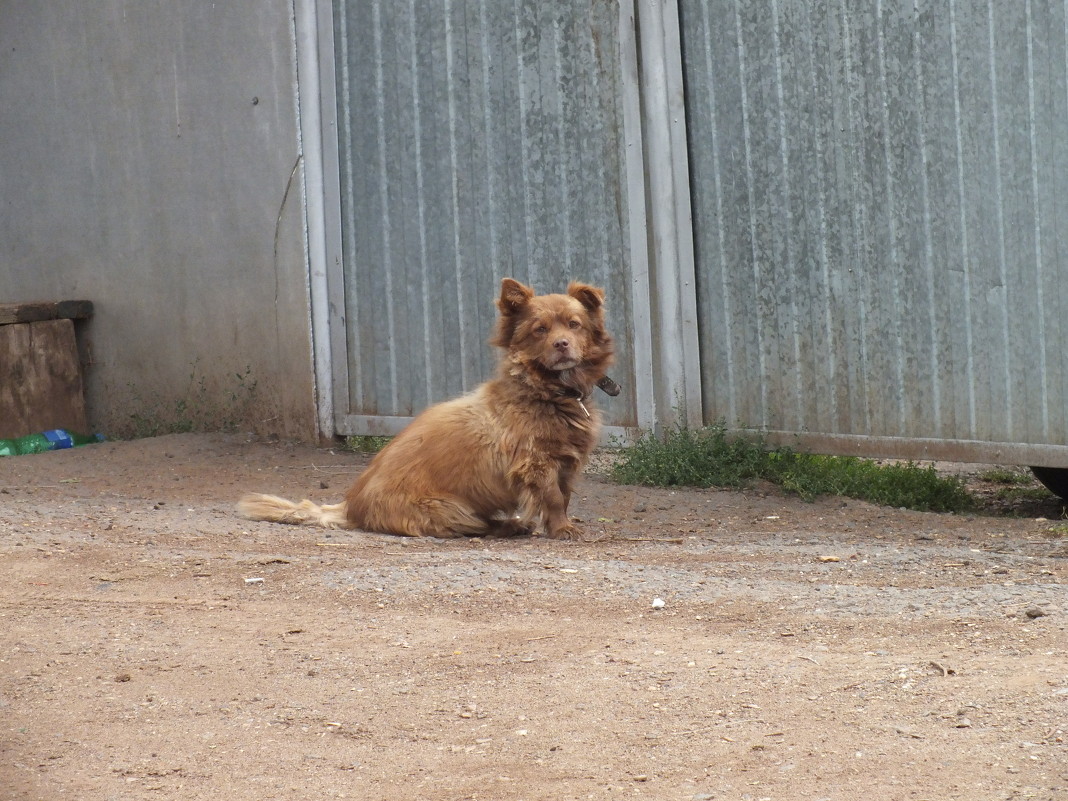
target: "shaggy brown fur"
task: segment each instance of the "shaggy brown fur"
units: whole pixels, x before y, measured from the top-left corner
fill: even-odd
[[[572,282],[566,294],[535,296],[533,290],[512,279],[504,279],[497,304],[500,314],[491,343],[504,349],[497,376],[465,396],[428,408],[377,455],[347,493],[342,503],[320,507],[307,500],[297,504],[272,496],[252,495],[241,499],[238,512],[252,519],[362,529],[402,535],[448,537],[467,535],[532,533],[539,525],[550,538],[572,538],[579,533],[566,514],[573,484],[598,439],[599,417],[590,395],[612,361],[613,341],[604,326],[603,289]]]

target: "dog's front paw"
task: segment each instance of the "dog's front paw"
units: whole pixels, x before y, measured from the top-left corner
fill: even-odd
[[[580,541],[584,539],[584,530],[580,527],[570,522],[564,524],[547,530],[547,537],[553,539],[576,541]]]

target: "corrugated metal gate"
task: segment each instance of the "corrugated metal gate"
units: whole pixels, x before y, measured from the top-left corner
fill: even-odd
[[[807,1],[681,0],[699,301],[704,417],[780,432],[780,439],[834,452],[1067,465],[1068,303],[1063,298],[1068,182],[1068,60],[1065,3],[842,0],[814,3]]]
[[[619,343],[617,381],[634,385],[631,259],[618,6],[607,0],[577,6],[568,0],[517,0],[505,2],[334,2],[333,7],[344,283],[345,352],[335,359],[335,404],[340,432],[392,431],[428,404],[468,390],[492,374],[497,356],[486,342],[495,319],[500,278],[509,275],[542,292],[562,292],[573,278],[606,287],[610,325]],[[598,399],[612,424],[633,426],[637,419],[633,392],[616,400]]]
[[[493,372],[488,337],[497,283],[506,274],[555,292],[576,276],[608,287],[611,325],[620,343],[619,381],[634,390],[608,406],[608,422],[618,426],[713,422],[765,429],[776,439],[827,452],[1068,466],[1068,302],[1060,299],[1068,185],[1068,54],[1064,2],[809,0],[598,0],[580,7],[565,0],[333,3],[332,70],[336,85],[342,291],[331,318],[337,431],[344,433],[392,431],[427,404],[471,387]]]

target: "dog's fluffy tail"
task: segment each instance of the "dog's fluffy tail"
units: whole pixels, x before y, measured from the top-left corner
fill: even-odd
[[[348,528],[345,502],[320,506],[308,500],[295,503],[277,496],[261,494],[245,495],[238,503],[237,510],[240,515],[248,519],[302,525],[315,525],[330,529]]]

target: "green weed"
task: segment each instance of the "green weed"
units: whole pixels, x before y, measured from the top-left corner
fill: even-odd
[[[676,428],[659,437],[647,432],[622,453],[622,459],[612,468],[611,476],[617,483],[666,486],[741,487],[764,475],[768,458],[762,442],[754,442],[739,438],[727,438],[725,426],[715,426],[702,429]]]
[[[356,453],[379,453],[393,438],[386,436],[356,435],[350,435],[345,438],[344,445],[345,450]]]
[[[1011,486],[1009,487],[1002,487],[997,490],[995,497],[1002,501],[1011,502],[1024,502],[1028,501],[1035,502],[1045,501],[1055,497],[1045,487],[1023,487]]]
[[[1010,486],[1021,485],[1030,485],[1034,480],[1033,475],[1028,471],[1019,471],[1006,468],[1000,468],[996,467],[987,470],[979,474],[978,477],[982,481],[993,484],[1001,484]]]
[[[767,480],[808,501],[822,495],[840,495],[889,506],[925,511],[958,512],[974,508],[974,500],[961,479],[939,476],[932,466],[925,467],[911,463],[881,464],[868,459],[800,453],[787,448],[768,449],[763,440],[729,436],[723,423],[698,430],[678,428],[659,438],[647,433],[624,452],[610,475],[618,483],[663,486],[744,487],[757,479]]]

